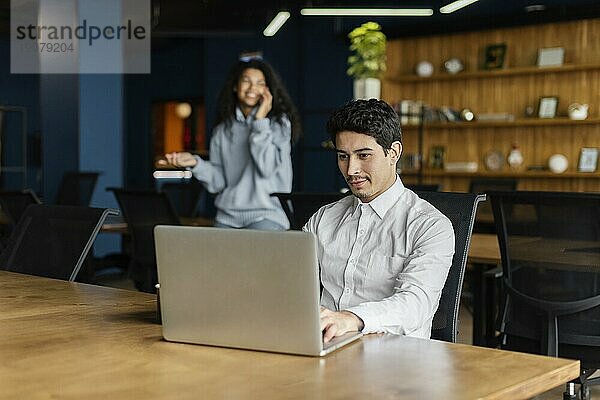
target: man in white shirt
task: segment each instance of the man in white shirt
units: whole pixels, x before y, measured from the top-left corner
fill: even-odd
[[[454,234],[451,223],[444,215],[413,192],[405,188],[396,172],[396,166],[402,151],[400,122],[398,116],[390,106],[381,100],[353,100],[335,111],[326,125],[337,152],[338,166],[354,195],[320,208],[310,219],[302,229],[316,234],[323,289],[321,300],[321,324],[325,342],[351,331],[361,330],[365,333],[383,332],[429,338],[432,322],[451,263],[454,251]]]

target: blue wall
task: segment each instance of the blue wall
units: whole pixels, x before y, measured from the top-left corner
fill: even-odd
[[[106,191],[106,187],[121,187],[123,183],[123,82],[122,75],[81,75],[79,81],[79,167],[80,171],[101,171],[91,202],[91,206],[119,208],[112,193]],[[97,239],[94,246],[94,255],[99,256],[119,250],[121,242],[120,235],[104,234]]]
[[[79,162],[79,76],[68,74],[41,74],[40,79],[40,96],[42,139],[43,194],[45,203],[53,203],[56,197],[57,189],[64,172],[78,170]]]
[[[41,128],[40,123],[40,92],[39,75],[27,74],[10,75],[10,43],[8,39],[0,39],[0,89],[0,106],[14,106],[25,107],[27,111],[27,128],[29,146],[32,151],[33,136],[39,134]],[[21,130],[20,115],[11,113],[8,117],[7,134],[2,143],[3,153],[2,166],[11,165],[20,165],[22,161],[21,155],[22,151],[20,134]],[[41,165],[35,163],[37,157],[31,152],[28,156],[28,171],[27,186],[33,188],[36,192],[41,193]],[[21,189],[21,175],[13,173],[2,172],[0,179],[3,188]]]

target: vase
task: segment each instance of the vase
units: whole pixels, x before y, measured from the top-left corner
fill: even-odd
[[[354,87],[354,99],[367,99],[374,98],[379,99],[381,94],[381,81],[376,78],[363,78],[361,79],[355,79],[353,89]]]
[[[523,156],[520,150],[516,144],[513,144],[512,148],[508,155],[507,160],[508,163],[511,168],[516,169],[520,168],[523,164],[524,160]]]

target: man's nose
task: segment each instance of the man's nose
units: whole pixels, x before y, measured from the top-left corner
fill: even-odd
[[[347,171],[348,175],[356,175],[360,174],[361,170],[361,164],[359,160],[355,158],[351,157],[350,156],[348,163],[348,167]]]

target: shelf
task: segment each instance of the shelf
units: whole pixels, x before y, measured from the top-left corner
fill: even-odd
[[[458,129],[481,128],[521,127],[551,126],[582,125],[591,125],[600,124],[600,119],[596,118],[583,120],[573,120],[566,118],[549,118],[547,119],[533,118],[527,119],[517,119],[513,121],[509,121],[457,122],[429,123],[424,123],[424,129]],[[419,125],[403,125],[402,128],[407,130],[418,129]]]
[[[484,70],[468,72],[461,72],[453,75],[449,74],[435,74],[429,77],[420,77],[413,75],[404,75],[396,77],[387,77],[386,80],[393,83],[413,83],[437,81],[450,81],[455,80],[478,79],[513,76],[555,73],[566,73],[600,69],[600,64],[584,64],[580,65],[569,64],[556,67],[541,67],[533,66],[494,70]]]
[[[450,172],[442,170],[437,170],[427,169],[422,172],[422,177],[455,177],[459,178],[468,177],[508,178],[523,178],[521,179],[536,178],[562,179],[566,178],[577,179],[600,179],[600,172],[588,173],[569,171],[559,174],[548,171],[501,171],[495,172],[489,171],[467,172]],[[399,174],[402,176],[418,176],[418,171],[411,170],[409,171],[404,171]]]

